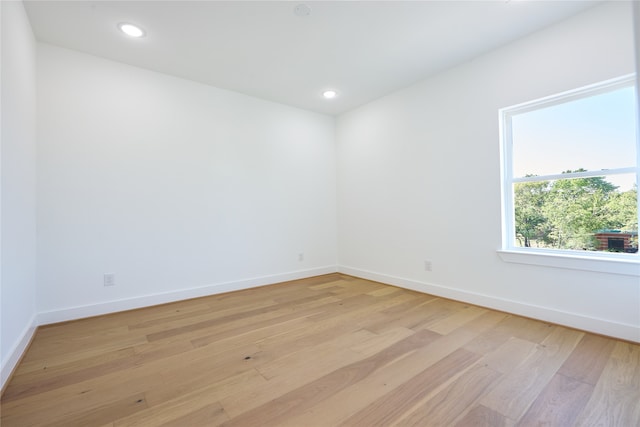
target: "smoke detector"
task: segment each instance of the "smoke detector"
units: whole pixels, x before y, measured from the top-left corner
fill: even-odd
[[[299,17],[303,17],[308,16],[311,14],[311,7],[306,4],[299,4],[294,7],[294,14]]]

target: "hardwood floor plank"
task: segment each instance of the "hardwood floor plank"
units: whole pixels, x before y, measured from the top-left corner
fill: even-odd
[[[54,427],[83,427],[91,425],[102,425],[113,419],[113,414],[124,415],[125,416],[145,409],[147,406],[144,393],[136,393],[136,394],[115,400],[103,402],[101,405],[84,409],[74,410],[73,408],[65,407],[59,408],[58,413],[48,412],[38,412],[30,411],[8,416],[2,415],[2,427],[8,427],[17,426],[21,427],[35,425],[44,425]]]
[[[380,367],[411,351],[436,339],[438,335],[429,331],[421,331],[398,342],[367,358],[338,369],[304,386],[276,398],[267,404],[249,411],[224,424],[228,426],[259,425],[263,426],[276,425],[281,421],[289,417],[298,415],[315,404],[327,398],[351,384],[359,381]]]
[[[127,325],[130,331],[138,329],[145,329],[147,334],[154,328],[158,328],[166,329],[179,324],[191,321],[194,317],[211,318],[211,304],[202,303],[196,303],[191,306],[175,307],[167,307],[167,310],[150,315],[142,316],[133,320]],[[273,304],[273,302],[265,301],[264,305]]]
[[[339,351],[332,352],[330,357],[317,357],[309,358],[301,371],[292,372],[284,371],[283,375],[279,375],[269,379],[268,383],[263,386],[241,391],[226,398],[221,401],[225,410],[230,417],[234,417],[271,401],[276,396],[283,395],[325,376],[338,369],[369,357],[385,345],[388,345],[388,335],[376,336],[362,335],[363,339],[379,340],[380,346],[370,348],[374,351],[370,354],[356,352],[348,348],[342,348],[338,347]],[[355,334],[349,341],[353,344],[357,344],[359,340]]]
[[[186,352],[193,348],[189,343],[180,343],[180,345],[166,347],[153,351],[132,354],[127,357],[121,357],[106,361],[100,364],[86,367],[48,376],[42,380],[32,380],[12,388],[9,393],[5,393],[4,400],[8,402],[16,399],[23,398],[64,387],[65,386],[82,382],[104,376],[114,372],[118,372],[157,360],[163,359],[169,356]]]
[[[215,425],[313,427],[397,425],[444,426],[582,425],[640,426],[640,345],[628,343],[337,273],[41,327],[1,397],[0,425],[5,426],[101,426],[105,427],[173,425],[186,426]]]
[[[92,407],[98,407],[105,401],[118,400],[125,389],[129,393],[142,392],[162,387],[171,387],[182,378],[197,375],[210,375],[222,380],[251,369],[244,359],[244,354],[240,353],[235,349],[224,350],[216,354],[216,363],[212,363],[211,354],[211,349],[195,349],[184,353],[150,361],[134,368],[110,373],[103,376],[90,379],[37,394],[10,401],[3,400],[3,412],[8,409],[14,412],[29,411],[29,408],[36,407],[56,414],[61,408]]]
[[[349,313],[353,310],[366,309],[372,304],[374,304],[379,297],[373,297],[359,293],[349,292],[351,293],[341,295],[340,301],[324,306],[322,311],[316,314],[309,316],[309,320],[314,321],[325,321],[331,319],[336,315]]]
[[[169,425],[182,426],[217,425],[229,420],[221,405],[216,399],[217,387],[207,387],[186,394],[175,399],[164,402],[160,405],[152,406],[128,416],[124,416],[114,421],[114,427],[135,427]]]
[[[135,354],[135,347],[127,347],[122,349],[106,352],[102,354],[71,360],[63,357],[42,360],[28,364],[21,364],[16,371],[12,379],[12,383],[15,387],[26,384],[41,381],[44,371],[48,378],[66,374],[86,368],[93,367],[116,360],[125,359],[131,357]]]
[[[246,310],[255,310],[257,311],[261,309],[265,312],[274,311],[279,308],[277,303],[269,299],[265,299],[251,304],[249,309],[247,305],[234,306],[222,308],[213,308],[208,304],[203,304],[204,309],[187,313],[180,312],[176,313],[168,313],[163,317],[157,316],[149,320],[140,321],[128,326],[131,332],[138,332],[145,335],[160,334],[181,329],[186,330],[190,327],[194,329],[193,325],[201,324],[205,322],[224,324],[226,323],[223,318],[227,317],[236,319],[242,317],[241,313]],[[176,334],[166,333],[167,337],[173,335],[180,335]]]
[[[368,295],[376,297],[381,296],[385,296],[391,294],[398,293],[399,289],[400,288],[389,287],[385,287],[380,289],[365,293]]]
[[[428,302],[428,305],[419,311],[423,315],[410,327],[415,330],[426,329],[457,314],[459,310],[463,310],[468,305],[454,301],[439,298]]]
[[[309,363],[313,363],[314,360],[334,357],[345,358],[350,358],[349,354],[352,354],[351,358],[358,358],[358,352],[349,347],[352,345],[356,345],[370,338],[376,338],[377,335],[369,331],[361,329],[361,330],[351,333],[340,335],[329,341],[310,347],[306,347],[298,351],[292,353],[288,352],[282,356],[257,368],[261,375],[268,380],[274,377],[288,375],[291,371],[295,372],[297,367],[301,367],[300,371],[304,372],[305,366]],[[386,346],[386,340],[381,344]],[[375,341],[371,344],[375,345]]]
[[[452,333],[438,338],[434,341],[385,366],[354,384],[315,405],[304,414],[297,417],[293,417],[282,423],[282,426],[296,427],[307,424],[311,420],[321,419],[325,425],[331,426],[339,425],[357,412],[358,407],[365,407],[391,390],[396,389],[416,375],[460,349],[461,345],[469,341],[499,321],[503,316],[482,315],[482,320],[471,326],[466,324]],[[461,371],[459,366],[449,378],[453,378]],[[430,390],[435,393],[440,390],[437,385]]]
[[[195,411],[181,417],[162,424],[153,424],[163,427],[174,427],[197,426],[207,426],[211,427],[221,425],[228,419],[222,407],[217,401],[208,405]]]
[[[458,349],[421,372],[413,376],[410,380],[391,390],[344,421],[341,425],[346,426],[387,426],[399,418],[439,386],[449,381],[454,374],[460,370],[464,370],[478,359],[478,355],[462,349]]]
[[[447,387],[414,410],[406,417],[393,424],[400,426],[452,425],[469,407],[481,397],[485,391],[503,375],[481,365],[476,365],[465,372]]]
[[[380,334],[375,334],[376,338],[365,340],[359,343],[354,343],[348,346],[350,349],[358,353],[367,355],[376,353],[383,350],[387,347],[396,343],[397,342],[410,337],[416,333],[409,329],[399,327],[388,330]],[[369,332],[365,329],[363,330]]]
[[[378,301],[374,304],[368,304],[345,313],[337,313],[333,316],[323,321],[313,321],[309,319],[298,328],[288,328],[281,333],[258,338],[255,343],[259,349],[266,351],[273,351],[277,349],[283,349],[290,353],[309,347],[318,345],[333,339],[342,334],[353,333],[362,329],[368,329],[369,322],[368,318],[378,310],[392,305],[401,303],[404,299],[403,297],[395,297]],[[238,338],[245,342],[246,335]],[[229,340],[224,344],[233,342]]]
[[[149,406],[149,410],[152,414],[160,409],[164,411],[166,407],[176,402],[187,401],[202,398],[205,394],[211,401],[219,401],[236,393],[244,393],[267,384],[267,380],[255,369],[248,369],[237,374],[223,379],[215,372],[204,372],[197,375],[182,376],[179,381],[175,380],[168,386],[157,387],[146,391],[147,402]],[[140,415],[147,417],[146,413]]]
[[[586,334],[572,353],[559,370],[558,373],[570,378],[589,384],[595,385],[601,374],[615,346],[616,341],[612,339],[591,334]]]
[[[101,407],[98,409],[92,409],[84,411],[78,414],[73,414],[70,416],[65,416],[63,420],[50,424],[49,420],[47,423],[53,426],[68,427],[84,427],[92,425],[100,425],[112,419],[114,413],[125,416],[145,409],[147,406],[144,393],[140,393]]]
[[[535,343],[539,343],[551,333],[555,327],[552,325],[537,321],[512,315],[505,315],[505,317],[499,325],[480,336],[470,343],[465,346],[468,350],[476,352],[480,354],[486,354],[507,341],[511,338],[517,338]]]
[[[136,335],[130,334],[126,326],[122,326],[114,329],[110,329],[96,334],[92,334],[83,330],[76,333],[71,337],[58,337],[45,341],[35,338],[25,359],[25,363],[29,364],[38,361],[46,361],[55,360],[61,357],[68,361],[72,358],[76,360],[82,359],[88,357],[98,356],[107,352],[120,350],[120,349],[140,344],[146,343],[148,339],[143,335]]]
[[[306,311],[298,311],[276,317],[271,319],[236,327],[226,328],[217,332],[209,331],[202,331],[201,337],[196,337],[191,340],[192,345],[197,348],[214,345],[219,345],[233,341],[245,335],[250,335],[249,340],[263,339],[278,334],[283,330],[288,329],[293,329],[307,325],[309,316],[316,312],[318,312],[319,308],[313,308]]]
[[[585,408],[578,419],[577,424],[583,426],[594,425],[618,426],[623,427],[640,425],[640,346],[623,342],[617,342],[611,357],[608,361]]]
[[[502,373],[509,373],[518,366],[534,352],[536,351],[537,347],[535,343],[517,338],[509,338],[508,340],[489,353],[485,355],[482,360],[485,365],[489,368]]]
[[[487,310],[479,307],[473,306],[463,305],[461,309],[457,310],[450,315],[434,323],[430,323],[426,328],[430,330],[444,335],[467,323],[472,321],[483,314],[487,312]]]
[[[461,419],[456,423],[454,427],[511,427],[515,425],[514,421],[507,418],[495,411],[480,405],[476,405]]]
[[[438,300],[427,301],[422,303],[418,300],[407,303],[402,311],[399,306],[395,313],[391,316],[387,313],[383,313],[377,317],[377,322],[373,324],[369,327],[372,331],[381,332],[391,328],[400,327],[416,330],[425,323],[442,319],[450,315],[450,311],[434,303]]]
[[[523,427],[544,425],[555,426],[570,426],[575,425],[576,419],[587,403],[593,391],[594,386],[573,379],[560,374],[556,374],[551,381],[540,394],[529,409],[519,421],[517,425]]]
[[[238,325],[245,326],[248,324],[254,324],[267,321],[276,322],[283,316],[291,316],[290,310],[303,311],[308,307],[315,308],[324,304],[336,302],[336,299],[330,294],[322,295],[327,298],[319,301],[316,295],[303,297],[285,304],[277,304],[236,313],[219,318],[209,319],[164,331],[148,334],[147,338],[150,342],[184,334],[217,327],[224,327],[225,330],[230,328],[230,325]]]
[[[525,360],[512,371],[504,377],[498,385],[482,398],[480,404],[496,411],[506,417],[517,420],[521,417],[538,395],[544,388],[577,345],[584,333],[563,328],[555,328],[536,349],[533,353],[529,354]]]

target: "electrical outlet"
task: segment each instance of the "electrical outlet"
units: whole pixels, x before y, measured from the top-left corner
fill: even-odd
[[[425,271],[432,271],[432,261],[430,260],[425,260],[424,263],[424,267]]]
[[[298,256],[298,261],[300,262],[304,261],[304,253],[299,253]]]
[[[105,287],[108,286],[114,286],[115,284],[115,273],[105,273],[103,279],[103,283]]]

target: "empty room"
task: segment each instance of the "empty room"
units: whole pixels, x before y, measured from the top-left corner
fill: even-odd
[[[364,426],[640,426],[640,256],[638,245],[640,3],[632,1],[56,1],[0,0],[1,35],[0,420],[1,426]]]

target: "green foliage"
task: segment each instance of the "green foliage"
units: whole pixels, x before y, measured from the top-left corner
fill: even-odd
[[[624,192],[617,191],[617,187],[601,177],[584,178],[562,179],[551,182],[547,181],[520,183],[514,184],[514,209],[516,238],[521,246],[530,247],[535,241],[535,246],[563,249],[596,250],[598,243],[594,235],[600,229],[614,229],[638,232],[637,187]],[[562,173],[581,172],[586,170],[580,169],[575,171],[567,171]]]
[[[638,220],[637,209],[638,191],[637,186],[634,186],[634,188],[628,191],[621,193],[614,193],[611,198],[609,205],[610,212],[611,228],[638,231]]]
[[[543,237],[542,227],[547,220],[544,213],[544,208],[548,192],[549,184],[548,180],[543,182],[523,183],[519,183],[515,184],[514,192],[515,208],[515,216],[516,234],[522,246],[527,247],[531,246],[531,240]]]

